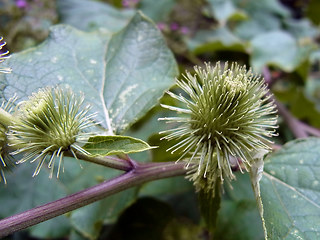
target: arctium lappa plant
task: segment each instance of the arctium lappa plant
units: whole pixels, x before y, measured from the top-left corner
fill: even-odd
[[[268,139],[276,134],[277,122],[276,109],[263,79],[253,74],[251,70],[247,71],[246,67],[234,63],[229,67],[228,62],[223,66],[220,62],[214,66],[207,63],[204,68],[198,66],[194,67],[195,74],[187,72],[181,80],[177,80],[176,84],[185,92],[178,94],[168,91],[169,96],[185,104],[184,108],[166,105],[161,105],[166,108],[177,112],[183,116],[160,118],[171,123],[180,123],[179,127],[162,132],[168,134],[163,138],[168,140],[177,139],[178,143],[167,150],[173,152],[181,150],[182,154],[179,160],[184,159],[186,163],[186,168],[190,168],[189,178],[193,180],[197,191],[214,192],[216,183],[234,179],[233,169],[250,171],[250,167],[260,153],[266,153],[271,150],[272,141]]]
[[[5,173],[5,169],[13,165],[12,160],[6,149],[7,145],[7,140],[6,142],[7,136],[6,137],[7,127],[1,124],[0,125],[0,183],[2,180],[5,184],[6,182]],[[1,64],[2,63],[8,58],[9,58],[9,51],[4,48],[6,44],[6,42],[2,39],[4,38],[0,36],[0,74],[5,73],[10,73],[11,69],[6,67],[2,67]],[[2,109],[7,112],[9,112],[13,109],[11,109],[13,100],[13,98],[7,102],[3,102],[1,105],[1,109]]]
[[[86,129],[94,126],[93,115],[88,113],[90,106],[83,106],[84,96],[77,96],[70,90],[57,87],[52,89],[48,87],[40,90],[32,95],[28,100],[20,102],[14,115],[18,119],[13,125],[9,127],[9,132],[8,137],[10,147],[16,149],[11,155],[23,154],[23,157],[16,163],[22,163],[28,161],[37,162],[37,166],[34,172],[33,176],[37,175],[45,161],[48,161],[48,166],[51,170],[50,179],[54,173],[55,159],[59,159],[58,164],[57,177],[59,177],[60,170],[63,163],[63,158],[66,153],[70,153],[73,157],[77,158],[75,152],[77,151],[84,154],[88,154],[81,146],[92,133],[87,133]]]

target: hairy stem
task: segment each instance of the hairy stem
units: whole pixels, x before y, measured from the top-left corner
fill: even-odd
[[[86,155],[79,152],[76,153],[78,159],[101,165],[103,166],[112,168],[125,171],[129,171],[134,168],[133,167],[132,163],[128,160],[123,159],[111,156],[101,157],[103,156],[96,156]]]
[[[170,162],[168,163],[158,163],[136,164],[136,167],[130,171],[110,180],[63,198],[12,216],[4,219],[0,221],[0,238],[15,232],[29,227],[39,223],[50,219],[102,199],[124,190],[152,180],[161,179],[185,174],[184,163],[175,164],[175,163]]]

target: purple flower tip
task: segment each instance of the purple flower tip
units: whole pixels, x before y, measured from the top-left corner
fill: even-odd
[[[171,23],[170,25],[170,29],[173,31],[175,31],[179,29],[179,25],[176,23]]]
[[[16,2],[15,3],[18,8],[26,8],[28,4],[26,0],[16,0]]]

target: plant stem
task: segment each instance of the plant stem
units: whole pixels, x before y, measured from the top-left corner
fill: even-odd
[[[0,238],[47,220],[84,206],[124,190],[141,184],[146,182],[175,176],[183,175],[187,172],[184,168],[184,163],[176,163],[169,162],[167,163],[159,163],[137,164],[136,168],[124,174],[110,180],[63,198],[26,211],[22,213],[0,220]]]
[[[120,170],[129,171],[132,169],[133,169],[133,167],[132,163],[128,160],[123,159],[109,156],[104,157],[100,156],[92,156],[83,154],[79,152],[76,152],[77,157],[81,160],[82,160],[90,162],[104,166]]]

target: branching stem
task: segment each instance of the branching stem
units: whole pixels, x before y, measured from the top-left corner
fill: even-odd
[[[26,211],[1,220],[0,221],[0,238],[15,232],[29,227],[39,223],[50,219],[102,199],[129,188],[140,185],[140,184],[151,181],[185,174],[184,163],[180,163],[176,164],[171,162],[166,163],[157,163],[135,164],[136,168],[129,171],[124,174],[102,183],[79,192],[63,198]]]

